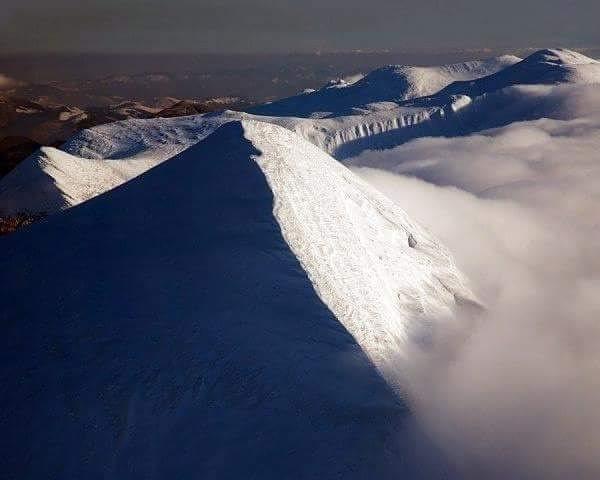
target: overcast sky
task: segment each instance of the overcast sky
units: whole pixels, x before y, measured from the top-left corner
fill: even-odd
[[[594,46],[600,44],[600,0],[317,0],[2,0],[0,10],[0,51],[117,52],[283,52],[374,50],[406,50],[498,47],[561,46]]]

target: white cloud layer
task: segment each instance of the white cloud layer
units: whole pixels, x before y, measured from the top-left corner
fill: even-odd
[[[437,339],[435,350],[417,353],[410,380],[414,407],[431,432],[469,479],[481,478],[576,479],[600,479],[600,254],[600,88],[557,88],[550,93],[564,120],[541,120],[524,122],[466,137],[450,138],[423,138],[389,151],[363,153],[354,163],[376,166],[380,169],[354,167],[355,171],[400,204],[409,214],[430,228],[452,251],[488,309],[481,319],[460,332]]]

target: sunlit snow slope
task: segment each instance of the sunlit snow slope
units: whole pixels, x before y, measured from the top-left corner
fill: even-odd
[[[384,102],[399,102],[433,94],[455,81],[462,80],[470,80],[492,74],[519,61],[518,57],[508,55],[481,61],[476,61],[433,67],[422,67],[398,65],[389,65],[373,71],[354,83],[343,86],[335,85],[328,85],[316,91],[284,99],[255,108],[252,113],[271,116],[321,117],[332,117],[344,115],[362,114],[374,109],[378,109],[377,104]]]
[[[389,366],[409,345],[421,343],[435,326],[425,321],[473,299],[447,252],[399,209],[313,145],[282,127],[250,121],[227,123],[203,141],[126,184],[2,240],[0,336],[2,394],[0,400],[2,438],[3,470],[11,478],[394,478],[429,479],[453,477],[441,457],[414,429]]]

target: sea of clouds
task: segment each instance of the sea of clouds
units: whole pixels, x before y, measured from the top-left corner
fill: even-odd
[[[522,122],[468,136],[451,138],[421,138],[391,150],[366,152],[349,161],[354,171],[387,195],[428,228],[453,251],[457,263],[470,278],[474,290],[485,306],[485,312],[475,323],[465,321],[464,331],[441,334],[430,351],[416,351],[409,369],[409,391],[414,411],[467,479],[600,479],[600,86],[571,86],[540,89],[537,103],[551,108],[553,118]],[[536,105],[535,90],[528,90],[528,101]]]

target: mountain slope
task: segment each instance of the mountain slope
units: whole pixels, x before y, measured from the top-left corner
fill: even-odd
[[[231,122],[198,144],[122,186],[3,240],[0,337],[2,394],[0,401],[2,440],[6,473],[21,478],[57,477],[62,478],[296,478],[447,478],[451,475],[440,456],[411,427],[406,407],[400,401],[388,363],[400,360],[405,347],[431,333],[430,316],[451,312],[456,302],[471,296],[447,252],[401,211],[324,153],[286,129],[256,122]]]
[[[15,215],[21,212],[52,213],[83,202],[117,186],[137,176],[157,164],[154,157],[120,161],[106,159],[83,159],[51,147],[42,147],[39,152],[33,155],[24,162],[0,184],[0,193],[1,211],[6,215]]]
[[[600,83],[600,62],[573,51],[564,49],[546,49],[537,51],[520,62],[487,76],[471,81],[459,81],[451,84],[439,93],[440,96],[461,94],[473,97],[491,93],[513,85],[554,84],[574,83],[583,84],[593,84]]]
[[[189,117],[169,119],[133,120],[112,123],[81,131],[62,146],[63,150],[45,146],[30,156],[0,180],[0,215],[9,216],[25,212],[50,214],[88,200],[133,178],[206,137],[222,124],[231,120],[228,116]]]
[[[482,61],[476,61],[433,67],[422,67],[398,65],[391,65],[375,70],[356,82],[345,86],[326,86],[316,91],[284,99],[249,110],[254,114],[271,116],[328,117],[358,113],[357,109],[369,110],[383,108],[384,104],[378,107],[372,104],[388,102],[398,102],[433,94],[456,80],[470,80],[491,74],[519,61],[518,57],[509,55]]]

